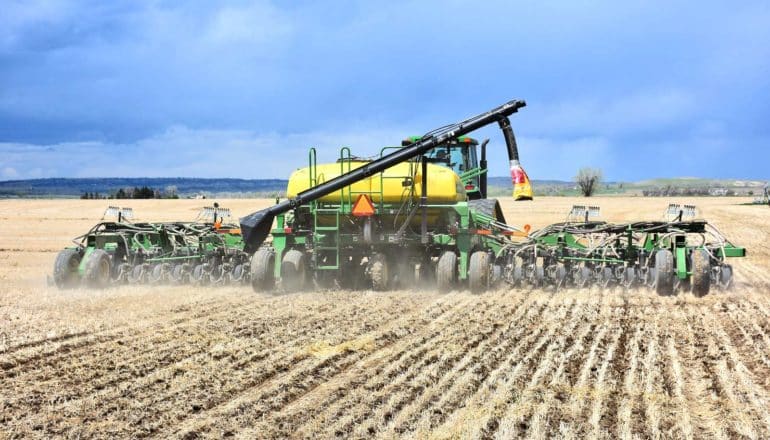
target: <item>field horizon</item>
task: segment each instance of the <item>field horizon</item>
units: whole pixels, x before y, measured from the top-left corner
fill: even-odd
[[[228,198],[266,198],[284,195],[288,179],[203,178],[173,177],[95,177],[90,178],[49,178],[0,181],[0,198],[77,198],[91,194],[104,198],[114,196],[118,190],[146,187],[157,190],[162,198],[174,196],[185,198],[200,196]],[[761,195],[767,181],[759,179],[716,179],[692,177],[675,177],[671,178],[652,178],[634,182],[612,181],[603,181],[597,189],[597,195],[648,195],[644,192],[672,190],[692,192],[684,195],[717,195],[746,196]],[[536,196],[579,196],[573,180],[547,179],[531,179]],[[490,195],[504,196],[512,189],[511,180],[506,176],[489,176]],[[719,190],[725,193],[709,193],[709,190]]]

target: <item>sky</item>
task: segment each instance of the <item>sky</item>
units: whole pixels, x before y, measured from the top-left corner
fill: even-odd
[[[286,178],[292,170],[307,165],[307,149],[317,147],[320,161],[335,160],[341,146],[349,146],[357,156],[368,156],[405,138],[478,114],[514,98],[526,100],[528,105],[512,118],[523,164],[531,178],[570,180],[583,165],[600,168],[609,181],[635,181],[658,177],[732,178],[766,180],[770,174],[770,2],[650,1],[331,1],[177,2],[155,1],[4,1],[0,18],[0,180],[57,177],[196,177]],[[489,138],[490,175],[503,176],[509,172],[503,137],[495,126],[475,132],[474,137]]]

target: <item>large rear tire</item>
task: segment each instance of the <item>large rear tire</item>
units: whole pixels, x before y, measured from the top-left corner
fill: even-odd
[[[95,249],[89,256],[86,262],[84,276],[87,287],[100,289],[108,286],[111,278],[111,259],[108,253],[101,249]]]
[[[301,251],[295,250],[289,250],[283,257],[281,265],[281,282],[284,290],[290,292],[298,291],[304,288],[306,284],[306,268],[304,255]]]
[[[655,253],[655,272],[654,285],[657,293],[662,296],[669,296],[673,294],[674,282],[675,280],[673,255],[671,251],[664,249]]]
[[[82,256],[76,249],[64,249],[58,254],[54,264],[54,268],[53,277],[55,285],[60,289],[70,289],[75,287],[79,284],[78,273],[78,269]]]
[[[389,269],[386,257],[382,254],[374,254],[371,258],[368,270],[373,290],[380,291],[384,291],[388,289],[389,281]]]
[[[469,271],[468,275],[470,292],[477,293],[481,293],[489,289],[490,283],[490,257],[488,253],[483,251],[477,251],[471,254],[469,265]]]
[[[710,272],[710,257],[708,253],[705,249],[694,249],[691,253],[690,258],[692,275],[691,276],[691,292],[697,297],[702,297],[708,294],[710,289],[710,283],[711,279]]]
[[[275,285],[274,268],[275,255],[272,250],[263,248],[256,251],[251,258],[250,271],[251,284],[254,291],[259,292],[272,291]]]
[[[437,286],[440,292],[448,292],[455,288],[457,277],[457,255],[451,251],[444,251],[440,256],[437,264],[436,271]]]

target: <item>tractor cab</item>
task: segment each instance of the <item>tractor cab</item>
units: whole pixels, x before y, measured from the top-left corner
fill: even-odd
[[[470,200],[486,198],[486,169],[485,150],[486,144],[482,145],[481,163],[479,162],[477,152],[478,140],[465,136],[461,136],[426,152],[424,156],[432,162],[452,169],[461,179]],[[420,140],[420,136],[412,136],[402,141],[402,146],[408,146]]]

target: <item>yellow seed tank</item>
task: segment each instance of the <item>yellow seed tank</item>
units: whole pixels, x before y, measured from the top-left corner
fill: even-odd
[[[395,204],[403,202],[411,195],[414,201],[419,200],[422,188],[422,176],[420,162],[404,162],[359,181],[344,189],[333,192],[319,199],[322,203],[339,203],[344,194],[346,198],[350,195],[353,203],[361,192],[369,194],[375,204],[382,202],[386,204]],[[458,175],[448,167],[427,163],[428,185],[427,198],[429,204],[445,204],[465,201],[467,198],[464,186]],[[349,162],[320,164],[315,167],[316,172],[315,185],[321,184],[337,177],[344,173],[367,164],[369,162],[353,160]],[[287,197],[292,198],[311,187],[310,167],[295,170],[290,176],[287,189]],[[414,181],[414,192],[411,188],[410,181]]]

